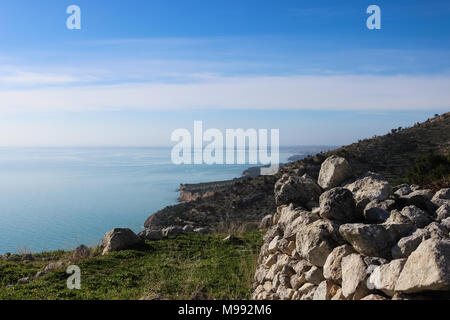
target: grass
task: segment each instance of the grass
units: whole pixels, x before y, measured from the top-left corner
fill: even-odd
[[[189,299],[194,295],[202,295],[209,299],[249,299],[257,258],[262,242],[262,232],[248,232],[241,235],[239,244],[228,244],[223,241],[224,235],[185,234],[178,237],[157,241],[149,241],[135,249],[117,252],[104,256],[100,256],[100,250],[95,250],[92,257],[75,263],[81,268],[81,290],[70,290],[66,288],[66,282],[69,275],[65,273],[65,269],[59,270],[26,284],[17,284],[18,279],[34,275],[37,271],[42,270],[49,261],[17,262],[0,260],[0,299],[33,300],[74,299],[78,300],[117,299],[138,299],[143,296],[160,297],[171,299]],[[62,259],[69,257],[72,253],[59,251],[54,253],[44,253],[34,257],[54,257]]]

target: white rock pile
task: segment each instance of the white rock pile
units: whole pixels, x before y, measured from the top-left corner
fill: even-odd
[[[260,226],[267,229],[258,261],[252,298],[260,300],[366,300],[450,298],[450,189],[443,189],[435,193],[430,190],[424,190],[417,186],[402,185],[394,187],[379,175],[370,172],[356,180],[352,178],[351,168],[344,158],[334,156],[329,158],[322,164],[318,182],[306,175],[302,176],[285,175],[275,184],[275,197],[278,208],[276,214],[264,218]]]

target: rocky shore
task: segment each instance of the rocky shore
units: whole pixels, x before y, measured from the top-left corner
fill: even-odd
[[[437,192],[406,184],[394,187],[380,175],[370,172],[356,178],[351,175],[353,171],[345,158],[333,156],[323,161],[317,180],[307,175],[286,174],[276,182],[274,193],[277,209],[275,213],[264,218],[261,223],[261,228],[267,228],[258,262],[253,289],[253,299],[325,300],[450,299],[450,189],[443,189]]]

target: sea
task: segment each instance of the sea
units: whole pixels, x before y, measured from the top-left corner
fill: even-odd
[[[58,147],[42,148],[0,148],[0,253],[37,252],[57,250],[71,250],[81,244],[92,246],[98,245],[106,232],[114,228],[129,228],[136,232],[143,230],[143,223],[149,216],[166,206],[176,204],[180,184],[219,181],[240,177],[244,170],[256,165],[174,165],[171,160],[171,147],[129,147],[115,148],[111,147],[67,148]],[[285,164],[292,155],[306,155],[316,153],[321,148],[314,147],[280,147],[280,162]]]

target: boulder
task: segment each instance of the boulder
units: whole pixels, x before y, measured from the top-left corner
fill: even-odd
[[[450,217],[448,218],[447,218],[441,221],[441,225],[445,227],[449,233],[450,231]]]
[[[302,286],[306,283],[306,279],[304,275],[294,274],[290,279],[290,283],[292,288],[295,290],[299,289]]]
[[[261,221],[258,228],[260,229],[258,230],[264,230],[268,229],[272,226],[273,216],[274,215],[266,215]]]
[[[425,227],[426,226],[431,223],[431,219],[429,215],[424,211],[417,207],[413,205],[404,208],[401,212],[401,214],[408,218],[416,227],[421,228]]]
[[[334,156],[329,157],[322,163],[318,179],[318,184],[324,189],[328,189],[336,187],[348,179],[352,176],[352,171],[350,166],[346,159],[340,157]]]
[[[368,294],[368,290],[366,284],[367,275],[366,272],[367,267],[364,261],[362,256],[358,254],[351,254],[342,258],[342,291],[343,295],[347,298],[360,299]]]
[[[322,190],[318,184],[310,177],[306,174],[301,177],[284,174],[282,178],[277,181],[275,185],[275,200],[277,205],[288,204],[292,203],[300,206],[307,207],[312,202],[318,202],[320,196],[322,192]]]
[[[406,262],[406,259],[398,259],[396,260],[392,260],[390,263],[379,266],[374,269],[369,278],[368,283],[369,289],[375,289],[383,291],[386,295],[393,296],[395,293],[395,288],[397,281]]]
[[[450,203],[446,203],[441,206],[440,206],[436,212],[436,220],[440,222],[445,219],[450,217]]]
[[[411,187],[407,184],[402,184],[402,185],[395,187],[395,192],[393,193],[399,196],[404,196],[410,194],[412,191]]]
[[[338,284],[342,284],[342,271],[341,267],[342,259],[346,256],[356,252],[351,246],[347,245],[343,245],[334,249],[328,256],[323,268],[323,274],[325,279],[333,281]]]
[[[404,267],[396,284],[395,290],[406,293],[412,293],[424,291],[450,290],[450,240],[441,240],[433,238],[422,242],[419,246],[409,257]]]
[[[338,225],[331,221],[321,219],[303,227],[297,234],[296,239],[296,248],[301,257],[307,260],[313,265],[321,267],[325,264],[326,259],[331,252],[339,243]]]
[[[160,240],[163,238],[162,231],[160,230],[154,230],[146,229],[138,234],[139,237],[144,240]]]
[[[353,194],[347,189],[337,187],[325,192],[321,195],[319,200],[320,206],[320,216],[327,219],[334,220],[341,222],[347,223],[354,222],[361,218],[356,214],[355,202],[353,198]]]
[[[395,259],[407,258],[420,244],[421,242],[430,238],[435,238],[442,239],[448,237],[447,230],[443,226],[434,222],[424,228],[415,230],[411,235],[401,238],[396,245],[393,246],[391,250],[392,256]]]
[[[74,251],[73,256],[73,260],[77,261],[83,259],[88,258],[90,255],[90,250],[87,246],[83,245],[79,245]]]
[[[382,201],[387,200],[389,196],[393,193],[393,189],[391,185],[388,181],[384,180],[379,176],[371,173],[367,173],[366,176],[344,187],[348,189],[353,193],[356,202],[358,202],[364,199],[368,199],[370,202],[375,200]]]
[[[110,252],[128,249],[138,244],[141,240],[134,232],[129,229],[116,228],[106,233],[102,240],[103,254],[104,255]]]
[[[318,285],[313,297],[313,300],[331,300],[332,297],[336,294],[339,289],[339,285],[338,287],[334,282],[328,280],[324,280]]]
[[[432,194],[431,190],[417,190],[405,196],[402,196],[397,198],[397,202],[403,207],[413,205],[425,211],[432,212],[433,212],[438,208],[435,204],[431,202],[430,198]],[[430,194],[431,191],[431,195]]]
[[[390,216],[390,212],[378,207],[366,207],[363,214],[364,216],[364,221],[367,223],[373,224],[382,223],[386,221]]]
[[[450,206],[450,188],[444,188],[446,189],[442,189],[435,193],[431,201],[438,207],[440,207],[446,204]]]
[[[340,226],[339,231],[343,238],[351,244],[355,250],[364,255],[389,259],[391,258],[391,248],[403,237],[411,232],[414,227],[410,224],[380,224],[376,225],[358,224],[346,224]]]
[[[386,221],[386,224],[410,224],[412,223],[410,219],[403,215],[402,215],[400,211],[396,210],[392,210],[389,217]]]

